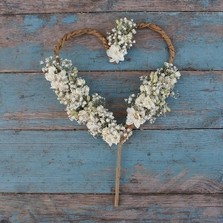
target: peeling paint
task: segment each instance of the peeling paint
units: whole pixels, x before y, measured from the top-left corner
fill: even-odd
[[[41,17],[34,15],[27,15],[25,16],[24,17],[24,22],[23,20],[24,29],[28,32],[26,33],[31,33],[36,32],[43,27],[44,23],[44,22],[41,18]]]
[[[67,24],[76,23],[78,19],[76,15],[69,15],[62,18],[62,23]]]

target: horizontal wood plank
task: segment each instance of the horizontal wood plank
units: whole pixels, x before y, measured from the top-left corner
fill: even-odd
[[[113,191],[116,156],[116,150],[115,145],[111,148],[100,139],[95,139],[85,131],[1,131],[0,138],[0,192],[51,193],[110,193]],[[223,129],[220,130],[156,130],[134,131],[133,135],[123,147],[122,169],[121,176],[121,193],[223,193],[222,173],[223,155]]]
[[[176,49],[176,57],[175,64],[182,70],[212,70],[223,70],[223,65],[222,61],[223,55],[223,12],[208,12],[202,13],[192,12],[188,13],[180,12],[121,12],[119,13],[105,13],[47,14],[4,16],[0,16],[0,45],[1,49],[0,54],[0,72],[9,71],[36,71],[41,69],[39,61],[52,54],[53,47],[56,41],[65,33],[72,30],[87,27],[99,29],[101,32],[105,33],[113,28],[115,19],[122,17],[134,18],[136,22],[152,22],[161,26],[171,38]],[[73,41],[66,43],[62,51],[61,56],[72,59],[77,67],[81,70],[142,70],[155,69],[160,66],[168,57],[165,44],[158,34],[145,30],[140,30],[136,35],[136,43],[135,47],[131,49],[126,57],[126,61],[117,65],[109,63],[105,51],[99,43],[94,37],[80,37]]]
[[[18,194],[2,194],[0,197],[0,222],[5,223],[15,222],[24,223],[37,223],[41,222],[48,223],[69,223],[73,222],[94,223],[104,223],[109,222],[114,223],[121,223],[125,222],[132,223],[152,223],[171,222],[190,223],[194,222],[211,223],[221,223],[223,220],[223,195],[161,195],[157,196],[151,195],[147,196],[123,195],[121,197],[121,205],[117,210],[112,207],[113,195],[77,195],[68,194],[56,195],[46,194],[42,195]]]
[[[44,130],[55,129],[62,129],[66,130],[77,129],[87,129],[69,120],[65,111],[65,107],[58,102],[54,93],[50,88],[49,82],[45,80],[44,75],[39,73],[9,74],[1,74],[0,75],[0,129],[40,129]],[[179,93],[179,97],[176,100],[171,97],[168,101],[169,105],[172,110],[166,117],[159,117],[156,122],[152,125],[148,123],[141,127],[144,129],[171,129],[194,128],[223,128],[223,105],[222,101],[223,93],[223,71],[212,71],[208,72],[198,71],[183,71],[181,80],[177,83],[175,91]],[[84,77],[89,85],[92,93],[97,92],[106,98],[107,103],[107,107],[113,111],[119,122],[125,122],[126,118],[126,111],[127,105],[124,101],[131,93],[137,92],[140,85],[139,76],[148,74],[145,72],[136,72],[127,72],[80,72],[80,76]]]
[[[38,0],[26,0],[22,1],[16,0],[6,0],[0,2],[0,14],[8,14],[31,13],[45,13],[68,12],[99,12],[122,11],[184,11],[223,11],[223,2],[220,0],[211,1],[197,0],[196,1],[190,0],[183,0],[171,2],[167,0],[149,0],[151,1],[143,0],[138,1],[130,0],[126,1],[120,0],[100,0],[96,1],[90,0],[74,1],[70,0],[64,1],[60,1],[56,2],[52,0],[36,1]]]

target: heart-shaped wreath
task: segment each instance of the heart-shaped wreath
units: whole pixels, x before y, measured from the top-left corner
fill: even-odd
[[[93,136],[101,136],[103,140],[111,146],[113,144],[118,144],[115,188],[115,206],[118,207],[121,151],[122,144],[131,136],[133,128],[138,128],[147,121],[153,123],[158,116],[163,115],[171,110],[167,104],[166,99],[170,96],[174,96],[173,88],[175,84],[180,77],[180,73],[172,63],[175,53],[174,48],[170,39],[164,31],[157,25],[150,23],[141,23],[137,24],[125,18],[116,20],[116,27],[112,29],[112,32],[108,34],[107,38],[97,30],[89,28],[77,30],[67,33],[59,40],[54,48],[54,55],[40,62],[44,65],[43,70],[46,79],[51,82],[51,87],[55,92],[60,103],[66,105],[66,111],[70,120],[74,120],[81,124],[85,124],[90,132]],[[127,109],[127,118],[125,124],[118,124],[114,117],[113,113],[108,110],[104,105],[104,98],[96,93],[92,95],[89,94],[90,88],[86,85],[85,80],[77,75],[78,71],[72,64],[71,60],[59,58],[58,54],[64,43],[71,38],[86,34],[94,35],[101,41],[111,62],[116,62],[123,61],[128,49],[135,43],[132,36],[136,33],[136,29],[143,29],[146,28],[150,29],[160,34],[167,44],[169,52],[169,61],[165,62],[163,67],[145,76],[139,77],[142,83],[139,88],[139,93],[130,95],[128,99],[125,99],[129,106]]]

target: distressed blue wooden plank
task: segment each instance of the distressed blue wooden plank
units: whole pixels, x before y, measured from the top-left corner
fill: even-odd
[[[57,223],[61,222],[66,223],[74,222],[93,223],[122,223],[126,222],[131,223],[145,223],[175,222],[188,223],[194,222],[211,223],[221,223],[223,220],[223,197],[221,194],[213,195],[169,195],[164,194],[160,195],[121,195],[121,205],[118,209],[113,207],[112,203],[113,199],[113,195],[97,195],[75,194],[59,194],[54,195],[50,194],[0,194],[0,221],[5,222],[22,223],[31,222]]]
[[[77,1],[67,0],[63,2],[58,1],[56,5],[53,0],[45,0],[43,5],[37,0],[24,0],[21,2],[13,0],[5,0],[4,2],[0,2],[0,14],[8,14],[31,13],[41,13],[80,12],[94,12],[127,11],[189,11],[223,11],[223,4],[221,0],[197,0],[195,1],[191,0],[187,0],[175,1],[173,5],[167,0],[149,0],[151,1],[143,0],[138,1],[130,0],[126,1],[118,0],[101,0],[97,1],[91,0],[87,0]]]
[[[64,110],[64,106],[59,104],[53,91],[50,89],[49,84],[44,78],[43,74],[0,74],[0,129],[82,129],[85,127],[79,125],[75,122],[70,122]],[[168,100],[172,112],[167,114],[167,117],[161,117],[157,119],[157,122],[152,125],[146,124],[143,128],[148,129],[181,128],[223,128],[223,105],[222,101],[223,93],[223,75],[222,71],[218,72],[187,71],[182,73],[182,77],[175,87],[180,96],[177,100],[173,99]],[[84,72],[79,74],[84,77],[91,88],[91,92],[98,92],[107,99],[107,107],[113,111],[120,122],[124,122],[126,114],[126,105],[123,99],[127,97],[133,92],[137,92],[139,84],[139,76],[147,74],[144,72],[96,72],[88,73]]]
[[[110,148],[100,139],[95,139],[89,135],[86,131],[1,131],[0,138],[0,192],[54,192],[107,193],[111,192],[114,182],[114,176],[116,153],[115,147]],[[134,193],[147,192],[173,192],[218,193],[222,193],[223,189],[222,177],[223,157],[223,129],[219,130],[171,130],[167,131],[159,130],[155,130],[135,131],[133,136],[123,147],[122,171],[121,184],[125,193],[134,189]]]
[[[1,71],[6,70],[40,70],[39,61],[45,57],[50,55],[56,40],[62,36],[65,32],[75,29],[86,27],[96,28],[105,33],[111,29],[114,25],[114,20],[124,16],[135,19],[136,21],[153,22],[164,28],[170,36],[176,48],[176,65],[181,69],[196,69],[207,70],[212,69],[219,70],[223,69],[222,61],[223,53],[223,12],[208,13],[194,12],[187,13],[177,12],[166,12],[158,13],[146,12],[122,13],[100,13],[86,14],[82,13],[70,14],[62,14],[44,15],[46,14],[32,15],[1,16],[0,21],[2,25],[0,31],[2,34],[1,38],[0,65]],[[163,42],[158,35],[148,31],[140,31],[136,37],[137,43],[134,48],[130,50],[126,58],[126,62],[115,65],[109,63],[105,52],[100,45],[93,37],[79,38],[71,43],[66,44],[62,54],[63,56],[74,60],[75,65],[81,70],[141,70],[154,69],[160,66],[163,61],[167,60],[167,53]]]

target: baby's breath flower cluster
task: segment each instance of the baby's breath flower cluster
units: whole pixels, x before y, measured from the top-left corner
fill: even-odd
[[[165,62],[163,68],[159,69],[155,72],[151,72],[149,76],[143,76],[139,79],[143,82],[140,87],[140,91],[137,95],[133,94],[126,100],[130,106],[127,110],[127,116],[126,125],[133,125],[137,128],[139,128],[141,124],[145,123],[146,121],[150,121],[150,123],[153,123],[157,117],[166,113],[170,111],[170,109],[167,104],[166,99],[170,96],[174,96],[173,88],[175,84],[181,75],[174,65]]]
[[[71,61],[66,59],[62,59],[54,60],[53,57],[50,57],[41,62],[44,66],[42,70],[45,74],[45,78],[51,83],[51,87],[55,92],[60,103],[66,105],[66,111],[71,121],[72,120],[76,120],[80,124],[86,124],[89,131],[93,136],[100,136],[110,145],[119,143],[121,139],[127,140],[133,132],[130,129],[126,128],[122,125],[117,123],[114,118],[113,113],[108,111],[104,106],[104,100],[101,96],[96,93],[91,96],[89,94],[89,87],[85,84],[85,80],[82,78],[77,76],[77,68],[73,66]]]
[[[131,48],[135,40],[133,40],[133,36],[136,32],[136,23],[134,23],[132,19],[130,21],[126,18],[122,18],[118,20],[116,20],[116,27],[112,29],[112,33],[108,33],[107,39],[108,41],[108,45],[111,47],[107,50],[107,54],[110,58],[110,62],[114,62],[119,63],[119,61],[124,61],[124,57],[127,53],[127,49]]]

